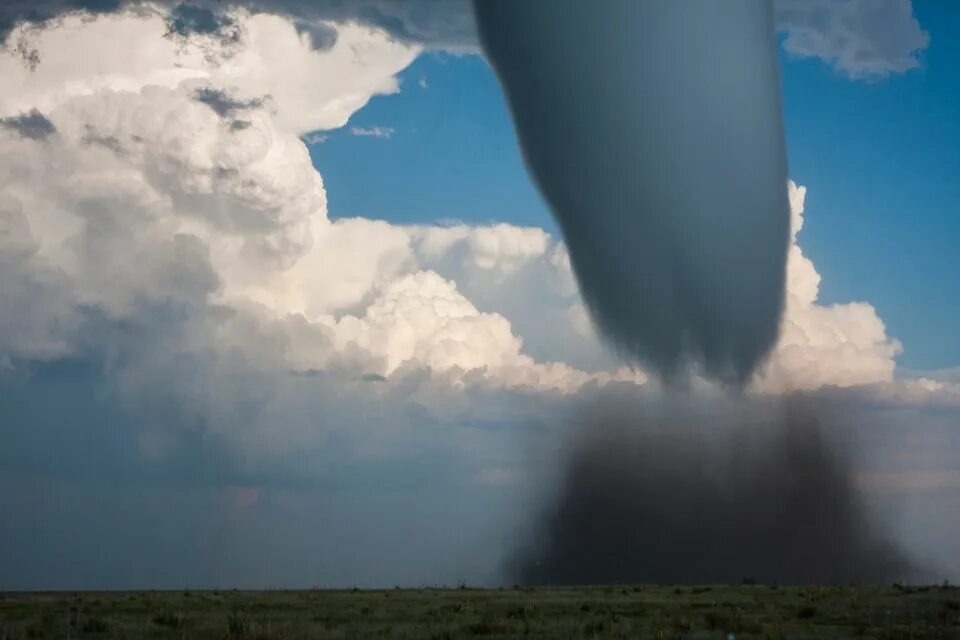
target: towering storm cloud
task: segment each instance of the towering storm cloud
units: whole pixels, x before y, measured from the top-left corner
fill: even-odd
[[[786,168],[772,9],[769,3],[743,0],[728,3],[611,1],[600,3],[560,0],[549,5],[532,1],[486,0],[474,2],[482,43],[503,84],[528,166],[562,227],[583,295],[602,333],[627,356],[653,367],[666,378],[675,378],[691,365],[712,376],[736,383],[745,382],[775,342],[784,295],[784,274],[789,227]]]

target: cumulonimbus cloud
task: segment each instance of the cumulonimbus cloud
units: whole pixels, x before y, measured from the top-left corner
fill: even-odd
[[[21,328],[5,334],[1,352],[10,361],[75,353],[91,342],[82,336],[93,308],[117,319],[136,317],[140,304],[177,303],[192,329],[174,335],[194,346],[208,340],[233,348],[244,341],[228,327],[257,327],[289,346],[273,353],[289,370],[310,371],[354,359],[360,372],[386,376],[407,360],[464,374],[479,367],[501,383],[571,390],[590,380],[618,378],[643,381],[643,373],[625,374],[597,343],[576,288],[566,248],[540,230],[503,226],[404,227],[362,219],[328,221],[324,187],[297,133],[340,126],[373,94],[397,90],[395,76],[418,52],[378,33],[348,24],[339,28],[337,44],[322,52],[311,48],[289,20],[267,15],[246,17],[241,24],[248,38],[224,70],[202,52],[164,37],[165,17],[122,14],[90,20],[67,18],[35,40],[54,64],[30,71],[11,54],[0,57],[6,83],[0,98],[0,118],[18,118],[39,108],[31,119],[48,123],[45,136],[24,136],[17,128],[0,129],[3,142],[4,222],[11,231],[5,248],[23,276],[4,279],[11,291],[37,291],[31,305],[4,305],[8,326]],[[777,390],[890,380],[896,349],[870,306],[826,308],[816,305],[816,272],[795,246],[790,253],[786,320],[775,358],[756,384]],[[257,74],[279,51],[325,81],[303,85],[297,73]],[[57,43],[59,38],[109,52],[85,68]],[[213,332],[206,315],[225,306],[235,315]],[[802,219],[802,190],[792,187],[794,238]],[[418,316],[428,310],[437,330],[416,330]],[[836,345],[819,342],[822,323],[830,323]],[[140,54],[133,59],[117,49],[135,43]],[[53,171],[63,178],[51,184],[45,177]],[[846,354],[841,365],[830,366],[839,352]],[[309,101],[310,111],[291,108]],[[538,312],[561,319],[548,322]]]

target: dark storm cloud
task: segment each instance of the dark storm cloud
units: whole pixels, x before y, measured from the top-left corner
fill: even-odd
[[[302,2],[298,0],[235,0],[223,3],[248,7],[254,10],[287,15],[305,24],[309,24],[324,20],[343,21],[354,20],[367,25],[385,30],[398,40],[423,44],[433,47],[476,47],[476,30],[469,0],[357,0],[346,2],[342,0],[317,0],[313,2]]]
[[[556,493],[548,500],[539,525],[511,564],[514,580],[536,584],[661,583],[736,583],[746,578],[768,583],[888,582],[917,576],[901,552],[889,542],[874,521],[855,482],[852,461],[837,438],[830,438],[831,416],[826,404],[794,398],[784,403],[754,400],[709,403],[699,406],[685,399],[661,403],[607,402],[587,409],[580,429],[574,436]]]
[[[68,13],[80,11],[95,14],[114,12],[126,4],[125,0],[5,0],[0,5],[0,39],[4,39],[8,32],[21,22],[42,23]]]
[[[338,33],[335,28],[323,23],[316,23],[299,20],[294,23],[299,33],[305,33],[309,36],[312,48],[315,50],[324,50],[332,48],[337,43]]]
[[[528,167],[562,227],[582,292],[602,333],[626,355],[673,379],[690,364],[702,366],[706,373],[736,383],[745,382],[776,340],[783,299],[789,218],[775,38],[770,5],[750,0],[716,4],[683,1],[666,4],[615,0],[598,4],[564,0],[550,4],[507,0],[484,0],[474,4],[484,47],[504,86]]]
[[[316,49],[331,47],[336,35],[322,22],[327,21],[354,21],[385,30],[400,41],[421,43],[436,47],[476,47],[476,37],[469,0],[310,0],[198,0],[187,2],[175,0],[160,0],[150,3],[139,0],[7,0],[0,4],[0,41],[21,21],[42,24],[68,13],[82,11],[96,14],[111,12],[128,7],[164,6],[171,10],[169,21],[170,32],[182,36],[194,33],[216,35],[230,30],[233,21],[229,14],[237,8],[243,8],[251,11],[284,15],[294,20],[299,30],[309,33]]]
[[[161,360],[170,349],[161,336],[175,319],[159,310],[155,327],[95,325],[95,332],[111,332],[109,351],[124,357],[91,355],[0,371],[0,550],[0,589],[247,587],[380,586],[492,582],[499,562],[503,509],[489,489],[472,490],[465,475],[477,464],[478,446],[461,451],[449,444],[462,423],[441,423],[423,407],[407,401],[410,389],[395,390],[373,403],[367,394],[370,384],[355,385],[328,371],[308,377],[292,376],[292,397],[317,401],[312,407],[289,406],[272,423],[270,441],[283,441],[298,420],[313,430],[342,424],[307,446],[276,455],[252,456],[236,449],[237,439],[250,434],[242,419],[230,420],[230,433],[167,388],[181,378],[200,395],[210,375],[196,353],[177,357],[176,368],[150,378],[150,398],[133,405],[115,387],[131,371],[115,369],[132,356],[123,343],[150,350],[143,356]],[[413,435],[371,457],[362,453],[380,440],[375,425],[390,424],[390,431],[415,423]],[[264,401],[247,384],[257,374],[237,368],[230,379],[253,399],[239,414],[250,417]],[[484,405],[499,410],[505,398],[497,394]],[[505,430],[490,436],[511,442],[514,433]]]
[[[271,97],[265,96],[244,100],[233,97],[225,91],[208,87],[200,87],[194,93],[194,99],[208,106],[221,117],[228,117],[239,111],[258,108],[264,105]],[[235,130],[245,128],[242,124],[238,127],[236,122],[231,126]]]
[[[174,7],[168,20],[168,24],[171,32],[183,36],[187,36],[191,34],[215,34],[232,25],[234,21],[228,17],[206,8],[198,7],[186,3],[182,3]]]
[[[36,109],[32,109],[31,111],[8,117],[0,118],[0,127],[18,133],[20,136],[34,140],[41,140],[53,134],[56,130],[52,122]]]
[[[103,147],[112,151],[118,154],[122,154],[126,151],[119,139],[115,136],[109,135],[103,135],[90,125],[86,125],[85,129],[85,133],[82,139],[84,144]]]

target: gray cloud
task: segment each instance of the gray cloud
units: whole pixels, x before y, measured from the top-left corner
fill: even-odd
[[[785,51],[798,56],[819,58],[832,65],[840,72],[855,78],[867,78],[905,72],[920,65],[919,54],[929,45],[929,37],[914,17],[910,0],[777,0],[777,28],[786,34],[783,44]]]
[[[171,10],[169,25],[171,33],[183,36],[193,34],[219,35],[232,29],[233,22],[228,13],[239,7],[252,11],[285,15],[293,19],[301,31],[309,33],[315,48],[322,49],[333,45],[335,33],[321,23],[325,21],[355,21],[384,30],[401,41],[422,43],[432,47],[476,47],[476,36],[469,0],[361,0],[346,2],[339,0],[316,0],[309,2],[298,0],[196,0],[185,2],[170,0],[148,3],[141,0],[9,0],[0,7],[0,40],[20,22],[45,23],[67,13],[81,11],[97,14],[112,12],[126,7],[165,6]]]
[[[224,90],[207,87],[202,87],[194,90],[194,99],[208,106],[221,117],[228,117],[239,111],[259,108],[269,101],[270,96],[264,96],[243,100],[234,97]],[[244,129],[243,124],[238,129]]]
[[[82,138],[83,144],[100,146],[108,149],[116,153],[124,153],[125,149],[120,141],[116,136],[100,134],[94,127],[87,125],[85,128],[85,133]]]
[[[861,391],[831,390],[809,397],[823,430],[801,420],[793,431],[776,429],[780,410],[776,399],[753,399],[741,406],[728,400],[668,401],[626,387],[594,390],[570,398],[476,389],[455,395],[435,388],[423,370],[370,385],[329,371],[310,376],[262,375],[252,363],[234,363],[218,373],[214,354],[167,353],[183,319],[173,309],[154,308],[155,322],[134,327],[91,316],[88,336],[103,334],[108,351],[0,374],[0,421],[7,426],[0,454],[0,546],[0,588],[136,588],[417,585],[434,583],[509,584],[518,578],[510,561],[540,559],[540,567],[518,576],[530,581],[674,579],[891,579],[914,559],[928,581],[960,577],[957,553],[957,491],[925,490],[874,495],[854,481],[865,472],[907,474],[932,469],[960,469],[954,445],[956,412],[880,401]],[[228,417],[232,432],[188,399],[207,396],[222,377],[249,401]],[[124,400],[115,384],[142,365],[115,362],[121,358],[162,359],[137,407]],[[504,485],[471,482],[489,467],[521,470]],[[586,473],[593,478],[562,499],[544,499]],[[566,504],[562,529],[538,519]],[[684,544],[701,544],[698,564],[680,557]],[[556,486],[552,478],[558,458],[571,462]],[[518,540],[535,540],[540,545],[514,557]],[[256,456],[236,445],[243,440],[258,441]],[[590,434],[567,422],[589,416]]]
[[[289,15],[305,24],[310,24],[325,20],[356,20],[363,24],[382,29],[401,41],[422,43],[431,47],[476,47],[476,34],[471,6],[468,0],[360,0],[345,2],[338,0],[322,0],[307,3],[296,0],[236,0],[230,4],[250,7],[255,10]]]
[[[110,13],[116,11],[127,4],[126,0],[6,0],[0,7],[0,39],[4,38],[9,32],[21,22],[44,23],[65,14],[79,11],[93,14]]]
[[[295,24],[299,33],[306,33],[309,37],[313,50],[325,50],[331,48],[336,44],[338,36],[336,29],[327,24],[298,20]]]
[[[233,20],[223,14],[215,12],[208,8],[195,6],[184,2],[177,5],[173,8],[168,20],[169,27],[171,32],[179,35],[186,36],[193,34],[215,34],[233,25]]]
[[[34,140],[41,140],[53,134],[56,130],[52,122],[36,109],[14,116],[0,118],[0,128],[8,129],[17,133],[21,136]]]
[[[175,347],[189,320],[174,308],[153,307],[150,321],[117,323],[93,316],[86,336],[96,347],[84,356],[0,373],[0,421],[8,426],[0,456],[0,545],[9,552],[0,556],[0,588],[164,588],[236,586],[378,586],[496,582],[505,518],[510,512],[511,488],[475,488],[470,480],[484,465],[509,463],[516,457],[513,442],[529,408],[516,393],[457,394],[446,403],[423,370],[373,384],[329,371],[306,377],[265,370],[252,363],[232,362],[223,370],[213,355]],[[238,445],[238,438],[260,440],[259,455]],[[138,387],[134,404],[122,378],[127,377]],[[217,378],[239,392],[227,399]],[[112,553],[107,559],[99,551],[107,540]],[[213,398],[226,413],[205,404]]]

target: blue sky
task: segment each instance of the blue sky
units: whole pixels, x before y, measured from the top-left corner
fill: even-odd
[[[505,221],[554,229],[552,217],[525,173],[510,118],[496,78],[486,62],[478,56],[455,56],[439,53],[425,54],[401,74],[401,93],[376,98],[354,115],[346,128],[331,133],[323,143],[310,146],[314,161],[327,185],[331,217],[363,215],[399,222],[433,222],[439,219],[455,219],[473,222]],[[390,138],[350,135],[351,128],[389,127],[394,130]]]
[[[960,287],[960,254],[955,250],[960,228],[960,95],[954,72],[960,59],[960,14],[937,2],[916,6],[917,19],[930,36],[930,46],[921,56],[922,68],[871,80],[851,80],[817,59],[783,55],[783,91],[791,177],[808,188],[801,245],[823,277],[820,300],[826,304],[862,300],[874,305],[891,333],[905,345],[899,366],[919,370],[953,367],[960,363]],[[542,227],[555,233],[556,225],[526,175],[500,89],[490,68],[479,56],[423,55],[403,73],[400,94],[376,97],[342,129],[331,133],[323,143],[311,145],[311,154],[326,183],[332,217],[363,216],[405,223],[453,219],[474,222],[504,221]],[[390,138],[351,135],[351,128],[392,128]]]

